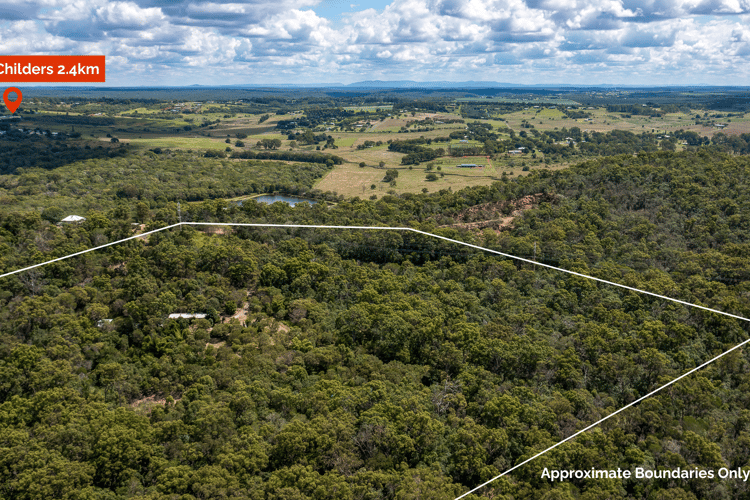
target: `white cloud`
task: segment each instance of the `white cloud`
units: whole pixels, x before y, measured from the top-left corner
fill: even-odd
[[[75,42],[64,37],[55,36],[42,30],[38,23],[31,21],[18,21],[9,23],[0,27],[0,53],[7,54],[45,54],[51,51],[56,52],[65,52],[73,49],[78,46]]]
[[[151,26],[156,23],[161,23],[165,18],[160,9],[154,8],[148,8],[144,9],[139,7],[133,2],[114,2],[98,8],[95,10],[96,18],[101,25],[119,29],[144,29]]]
[[[516,78],[532,78],[543,71],[547,81],[590,73],[648,78],[649,68],[674,76],[674,81],[687,82],[699,72],[725,84],[727,78],[747,76],[750,66],[750,0],[394,0],[382,10],[368,9],[342,14],[340,19],[326,19],[308,8],[321,0],[210,0],[143,0],[121,1],[93,0],[0,0],[0,49],[7,53],[105,53],[118,70],[107,77],[125,80],[129,73],[141,75],[170,68],[177,83],[187,83],[181,75],[195,75],[201,66],[206,74],[213,72],[220,83],[248,81],[247,76],[304,74],[326,81],[336,79],[333,71],[361,80],[373,75],[411,75],[415,79],[466,79],[465,69],[482,69],[484,78],[502,78],[508,66],[517,67]]]

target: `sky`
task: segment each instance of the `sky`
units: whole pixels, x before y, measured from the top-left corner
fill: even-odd
[[[145,0],[123,1],[85,0],[0,0],[0,55],[104,54],[107,62],[107,86],[350,83],[367,80],[460,81],[492,81],[518,84],[629,85],[750,85],[750,0],[257,0]]]

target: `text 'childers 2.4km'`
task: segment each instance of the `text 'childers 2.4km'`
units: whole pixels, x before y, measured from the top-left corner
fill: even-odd
[[[70,83],[84,83],[105,82],[105,55],[74,55],[52,56],[36,55],[32,56],[12,55],[10,56],[0,56],[0,82]]]

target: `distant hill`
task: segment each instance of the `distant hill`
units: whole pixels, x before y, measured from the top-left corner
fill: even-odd
[[[525,87],[526,85],[507,83],[480,81],[452,82],[448,81],[441,81],[419,82],[407,80],[393,81],[370,80],[352,83],[346,86],[350,88],[444,88],[481,88],[514,87]]]

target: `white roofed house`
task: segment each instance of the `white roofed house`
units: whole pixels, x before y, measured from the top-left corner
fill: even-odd
[[[70,215],[68,216],[67,216],[60,221],[63,223],[80,223],[86,220],[86,218],[81,216],[75,215]]]
[[[210,320],[211,319],[208,314],[204,313],[172,313],[167,315],[167,320],[176,320],[182,322],[181,320],[187,320],[181,324],[185,325],[190,324],[198,320]],[[161,324],[164,326],[164,323]]]
[[[173,313],[168,315],[168,319],[203,319],[207,317],[207,314],[203,313]]]

